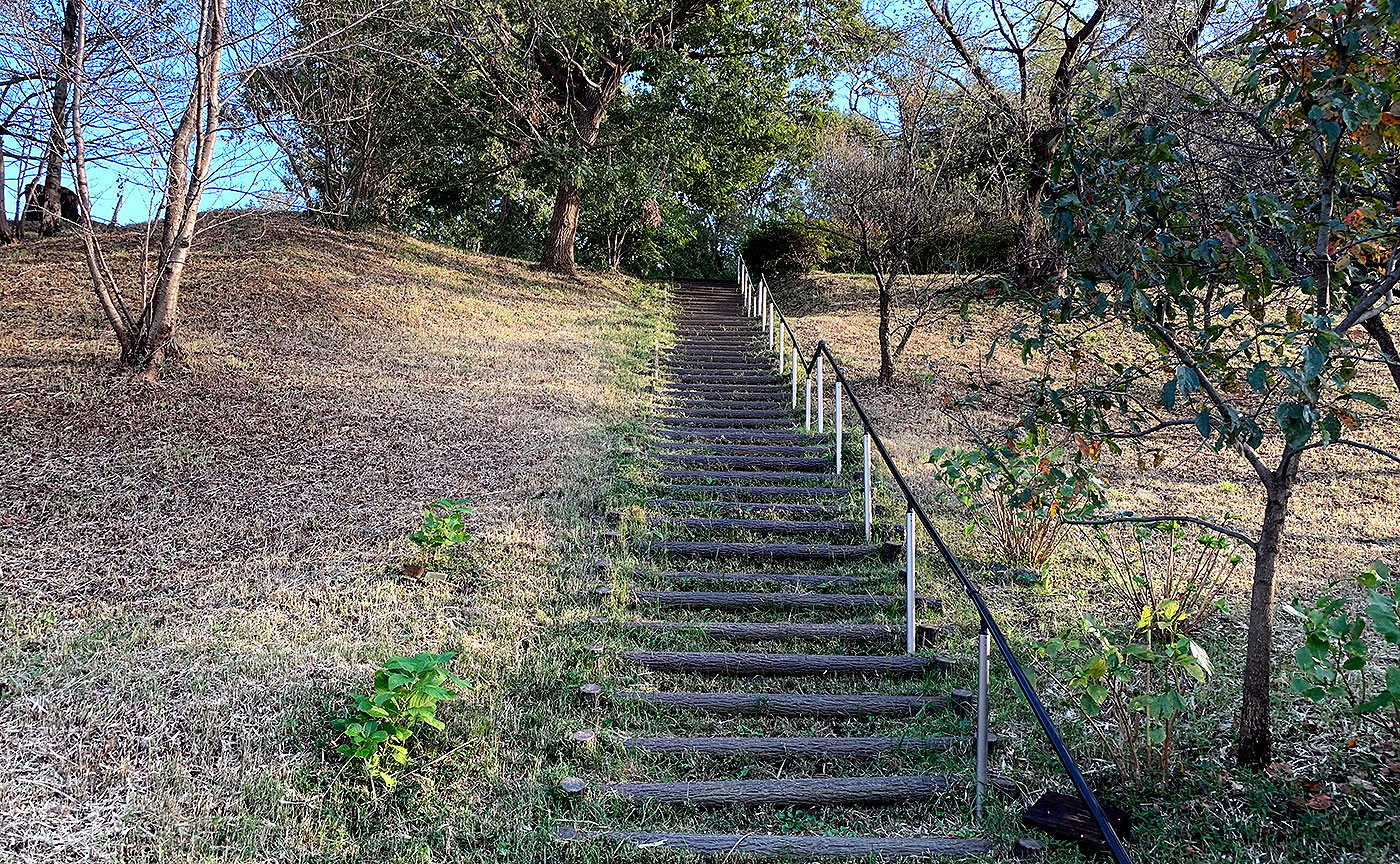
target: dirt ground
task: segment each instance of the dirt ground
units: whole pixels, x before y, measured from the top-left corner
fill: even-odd
[[[825,338],[859,381],[856,394],[878,419],[882,432],[913,484],[931,498],[940,488],[924,458],[934,447],[971,446],[975,437],[1017,420],[1014,405],[990,402],[981,411],[951,410],[948,405],[966,395],[969,382],[1022,382],[1039,370],[1022,364],[1016,350],[1004,343],[989,361],[986,357],[995,339],[1018,322],[1039,314],[1023,305],[972,304],[966,323],[954,302],[916,332],[898,365],[900,373],[893,388],[876,382],[879,360],[873,283],[866,277],[817,273],[774,290],[805,345]],[[1360,451],[1336,448],[1309,454],[1294,499],[1280,567],[1277,597],[1286,603],[1295,593],[1311,597],[1332,579],[1348,579],[1377,558],[1400,564],[1400,467]],[[1134,457],[1105,455],[1098,472],[1110,483],[1112,506],[1144,514],[1236,515],[1248,532],[1256,532],[1264,501],[1257,480],[1243,458],[1208,450],[1193,431],[1159,438],[1166,458],[1159,467],[1141,471]],[[1392,411],[1390,421],[1369,426],[1356,435],[1358,441],[1379,445],[1400,443],[1400,418]],[[1398,403],[1388,379],[1378,373],[1371,389]]]
[[[297,819],[263,826],[251,801],[267,797],[285,813],[305,805],[287,780],[309,756],[297,730],[334,694],[361,687],[385,655],[462,648],[462,620],[472,614],[472,585],[400,574],[423,503],[444,495],[473,501],[476,537],[530,562],[552,542],[549,498],[611,412],[603,328],[627,289],[625,279],[541,277],[522,262],[465,254],[384,232],[333,233],[285,216],[223,214],[209,218],[184,286],[181,332],[188,362],[149,384],[133,383],[114,367],[115,345],[87,284],[76,239],[69,236],[0,249],[0,663],[0,861],[211,860],[237,836],[245,849],[322,848],[334,837],[298,837]],[[106,238],[121,267],[131,267],[141,231],[127,228]]]

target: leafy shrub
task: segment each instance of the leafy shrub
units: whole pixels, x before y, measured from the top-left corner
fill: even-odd
[[[928,461],[937,467],[939,478],[973,515],[968,531],[982,530],[1006,564],[1039,568],[1046,564],[1062,539],[1066,517],[1083,514],[1102,505],[1102,482],[1077,463],[1066,463],[1063,450],[1055,449],[1041,453],[1031,448],[1011,443],[974,450],[939,448],[931,452]]]
[[[1400,627],[1397,623],[1397,581],[1385,563],[1378,561],[1357,577],[1357,582],[1369,592],[1361,614],[1348,615],[1346,601],[1326,595],[1307,607],[1296,600],[1288,610],[1301,621],[1305,642],[1296,655],[1298,671],[1292,682],[1292,689],[1317,703],[1329,698],[1344,703],[1361,719],[1370,723],[1392,739],[1400,742],[1400,658],[1395,655],[1400,646]],[[1380,656],[1382,650],[1388,650],[1389,657]]]
[[[1105,572],[1104,585],[1125,615],[1132,615],[1145,608],[1158,609],[1170,600],[1180,611],[1178,626],[1182,633],[1193,633],[1221,606],[1221,598],[1241,559],[1236,540],[1214,533],[1197,534],[1178,522],[1094,527],[1090,532]]]
[[[742,251],[750,270],[757,279],[758,274],[777,276],[809,271],[825,260],[831,251],[826,233],[804,224],[782,221],[765,223],[752,230],[744,241]]]
[[[423,525],[409,536],[410,541],[425,551],[436,551],[450,546],[469,542],[471,538],[465,524],[465,518],[473,512],[467,500],[458,500],[444,497],[425,506]]]
[[[451,674],[447,667],[454,654],[423,652],[410,657],[393,657],[375,674],[373,694],[353,694],[355,713],[336,724],[343,742],[337,748],[338,753],[362,767],[367,776],[392,786],[396,781],[392,768],[407,766],[409,759],[406,743],[420,723],[441,730],[445,726],[436,716],[437,703],[457,698],[452,685],[463,685],[462,681]]]
[[[1158,608],[1144,608],[1127,639],[1113,640],[1089,617],[1080,622],[1084,640],[1055,638],[1039,645],[1035,656],[1049,663],[1057,681],[1071,693],[1087,724],[1100,738],[1121,775],[1140,781],[1151,775],[1168,776],[1174,768],[1177,720],[1197,708],[1193,690],[1214,672],[1208,655],[1202,647],[1178,631],[1184,614],[1174,601],[1166,601]]]

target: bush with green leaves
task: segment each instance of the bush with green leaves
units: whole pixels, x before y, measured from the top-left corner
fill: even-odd
[[[412,656],[391,658],[375,675],[373,694],[352,694],[355,713],[337,724],[340,740],[337,752],[362,768],[369,778],[391,786],[397,782],[393,771],[409,764],[408,742],[420,724],[440,730],[445,726],[436,716],[437,704],[457,698],[453,686],[464,686],[447,668],[455,654],[423,652]]]
[[[444,497],[425,506],[422,525],[409,536],[410,541],[426,552],[435,552],[448,547],[469,542],[471,537],[464,520],[473,513],[468,501]]]
[[[1176,603],[1180,613],[1178,626],[1182,633],[1195,633],[1223,604],[1223,598],[1242,558],[1239,553],[1240,541],[1212,531],[1191,530],[1188,524],[1176,521],[1098,525],[1087,530],[1104,573],[1104,586],[1109,596],[1125,615],[1136,614],[1142,608],[1161,608],[1169,601]],[[1218,520],[1227,525],[1234,519],[1227,515]]]
[[[1081,621],[1082,638],[1054,638],[1038,645],[1036,657],[1045,662],[1054,679],[1071,693],[1086,723],[1099,737],[1121,775],[1139,782],[1151,776],[1168,776],[1175,766],[1177,724],[1182,717],[1199,709],[1193,691],[1214,672],[1206,650],[1178,630],[1185,614],[1174,601],[1167,601],[1156,608],[1144,607],[1137,621],[1124,638],[1115,639],[1090,617]]]
[[[988,445],[977,449],[938,448],[931,452],[928,461],[936,466],[939,478],[973,515],[967,531],[982,530],[1004,564],[1040,568],[1047,563],[1062,539],[1066,518],[1086,515],[1102,505],[1104,484],[1079,463],[1067,461],[1063,450],[1036,447],[1034,442],[1007,442],[999,446]]]
[[[1310,605],[1295,601],[1288,610],[1302,623],[1304,642],[1296,654],[1297,673],[1292,682],[1292,689],[1316,703],[1331,700],[1342,703],[1361,719],[1371,724],[1394,741],[1400,741],[1400,626],[1397,622],[1397,587],[1400,583],[1385,563],[1378,561],[1357,577],[1358,584],[1368,592],[1364,605],[1358,613],[1350,613],[1347,608],[1359,605],[1326,594]]]

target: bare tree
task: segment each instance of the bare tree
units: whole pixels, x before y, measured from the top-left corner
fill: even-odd
[[[1110,16],[1110,3],[1099,0],[1090,9],[1075,0],[971,0],[957,10],[946,0],[927,0],[931,13],[953,48],[959,71],[951,80],[999,113],[1011,134],[1010,145],[1016,149],[1024,176],[1015,210],[1017,288],[1029,290],[1059,275],[1061,260],[1045,230],[1040,212],[1057,142],[1063,133],[1078,79],[1091,62],[1108,59],[1125,46],[1139,30],[1141,18],[1123,24]]]
[[[942,295],[937,276],[913,276],[910,261],[929,252],[935,241],[971,221],[975,198],[968,186],[956,187],[957,151],[969,133],[976,112],[968,113],[965,99],[942,88],[936,71],[943,58],[924,44],[887,54],[852,90],[853,120],[828,135],[816,167],[815,197],[829,216],[823,227],[852,241],[876,281],[879,315],[880,381],[893,381],[896,363],[916,330],[930,322]]]

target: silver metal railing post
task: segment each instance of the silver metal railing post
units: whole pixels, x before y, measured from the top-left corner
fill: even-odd
[[[871,433],[865,432],[863,439],[863,474],[865,542],[869,545],[872,535],[872,516],[873,512],[871,466]]]
[[[782,376],[784,372],[785,349],[784,346],[784,333],[780,328],[776,335],[776,343],[778,364],[777,375]]]
[[[816,358],[816,369],[817,373],[816,378],[817,400],[818,433],[824,432],[824,390],[823,377],[824,357],[819,351]]]
[[[915,515],[912,507],[906,510],[905,531],[905,564],[906,586],[906,649],[909,654],[915,653],[916,647],[915,601],[916,589],[916,568]]]
[[[836,439],[835,462],[835,474],[839,476],[842,472],[843,429],[842,414],[842,385],[839,380],[834,389],[835,413],[835,433]]]
[[[810,432],[812,424],[812,395],[813,381],[809,374],[805,379],[805,398],[804,402],[805,416],[805,431]]]
[[[795,411],[797,404],[797,379],[799,363],[799,355],[796,337],[794,337],[792,348],[791,389],[791,408]]]
[[[978,680],[976,746],[976,793],[975,804],[976,816],[979,821],[983,820],[985,795],[988,783],[988,758],[989,724],[988,709],[989,695],[990,633],[984,621],[981,627],[978,640]]]

